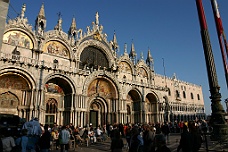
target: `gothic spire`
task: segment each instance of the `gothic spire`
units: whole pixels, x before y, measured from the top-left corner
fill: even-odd
[[[69,31],[68,30],[69,35],[71,35],[75,34],[76,30],[76,21],[75,17],[73,17],[71,25]]]
[[[61,13],[60,12],[57,14],[59,18],[57,24],[54,29],[55,30],[62,31],[62,22]]]
[[[148,52],[147,56],[146,63],[152,70],[153,68],[153,60],[152,56],[150,52],[150,49],[148,47]]]
[[[136,54],[137,56],[135,49],[133,42],[132,41],[131,48],[129,56],[132,60],[135,65],[136,58]]]
[[[36,19],[35,28],[37,34],[41,36],[43,35],[44,31],[46,28],[46,20],[44,6],[44,2],[41,6],[39,13]]]
[[[46,19],[45,15],[44,4],[43,2],[39,12],[38,17],[43,18],[41,19]]]
[[[112,46],[113,50],[117,51],[116,50],[118,49],[118,45],[116,35],[114,31],[114,33],[112,42]]]
[[[131,58],[135,58],[136,57],[136,53],[135,48],[133,43],[132,41],[131,48],[129,56]]]

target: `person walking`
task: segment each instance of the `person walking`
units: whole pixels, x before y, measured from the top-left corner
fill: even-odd
[[[188,130],[187,126],[184,124],[183,127],[183,132],[181,133],[181,137],[180,142],[178,146],[177,151],[178,152],[181,150],[183,151],[181,152],[192,152],[193,140],[191,135]]]
[[[167,144],[169,142],[169,138],[170,130],[168,123],[169,122],[166,122],[162,125],[161,130],[161,131],[165,137]]]
[[[123,145],[124,147],[123,141],[120,135],[120,132],[115,132],[115,134],[111,141],[111,152],[122,152],[122,151]]]
[[[144,152],[155,152],[154,142],[154,138],[155,136],[154,132],[151,131],[151,127],[149,125],[145,125],[144,128],[143,134],[144,148]]]
[[[132,129],[131,137],[130,141],[129,152],[143,152],[143,148],[144,144],[143,139],[140,134],[139,129],[137,126],[134,126]]]
[[[64,152],[64,148],[67,152],[69,148],[70,135],[70,133],[66,128],[66,126],[62,126],[61,130],[59,134],[59,138],[60,144],[61,152]]]
[[[40,151],[43,152],[49,152],[50,147],[51,135],[50,131],[47,129],[49,129],[49,125],[46,124],[44,127],[44,132],[41,136],[40,140],[39,141]]]

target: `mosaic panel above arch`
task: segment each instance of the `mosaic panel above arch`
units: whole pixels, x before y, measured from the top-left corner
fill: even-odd
[[[140,67],[140,68],[137,69],[137,75],[141,77],[147,78],[148,76],[148,75],[145,69]]]
[[[49,84],[45,84],[45,88],[46,92],[55,93],[64,94],[63,89],[59,86],[57,84],[51,83],[47,83]]]
[[[127,73],[132,74],[132,72],[131,68],[129,64],[125,62],[120,62],[118,66],[119,67],[119,71]]]
[[[69,52],[65,45],[64,46],[61,42],[57,41],[50,41],[46,43],[43,48],[43,52],[59,56],[64,57],[70,58],[69,57]]]
[[[28,90],[29,88],[29,86],[25,79],[20,76],[13,74],[7,74],[0,77],[0,88],[14,89],[17,90]]]
[[[115,89],[116,90],[113,85],[114,84],[112,84],[108,81],[104,79],[97,79],[92,82],[90,84],[88,88],[88,96],[94,95],[95,94],[99,94],[99,96],[103,96],[103,97],[111,99],[112,98],[116,98],[116,93]]]
[[[5,43],[11,45],[22,47],[29,49],[31,49],[35,46],[34,45],[30,37],[26,34],[20,31],[8,31],[10,32],[6,32],[3,37],[3,43]]]

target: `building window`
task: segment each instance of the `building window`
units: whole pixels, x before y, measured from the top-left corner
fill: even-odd
[[[183,93],[183,98],[186,98],[186,94],[184,90]]]
[[[197,96],[198,100],[200,100],[200,95],[198,93]]]
[[[179,91],[177,89],[176,91],[176,96],[177,98],[180,97]]]
[[[171,92],[169,88],[168,89],[168,95],[171,96]]]
[[[194,99],[193,93],[191,93],[191,99]]]
[[[53,98],[49,99],[46,103],[46,113],[56,113],[57,111],[57,106],[58,108],[57,101],[54,99]]]

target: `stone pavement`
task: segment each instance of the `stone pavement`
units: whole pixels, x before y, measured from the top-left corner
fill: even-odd
[[[71,148],[69,152],[111,152],[110,147],[110,142],[111,142],[110,138],[103,142],[98,142],[93,144],[89,144],[88,148],[86,145],[86,144],[81,145],[77,147],[74,150],[72,149]],[[213,152],[228,152],[228,145],[226,144],[221,144],[214,142],[210,141],[209,137],[207,137],[208,141],[208,151]],[[171,134],[169,140],[169,141],[167,144],[168,147],[170,148],[171,152],[176,152],[178,145],[179,145],[180,135],[181,134],[177,133],[175,134]],[[206,147],[206,143],[204,142],[201,147],[199,151],[200,152],[207,152]],[[128,150],[125,146],[123,149],[123,152],[128,152]],[[53,150],[50,152],[58,152],[61,150]],[[126,141],[123,137],[124,141],[124,144],[126,144]]]

